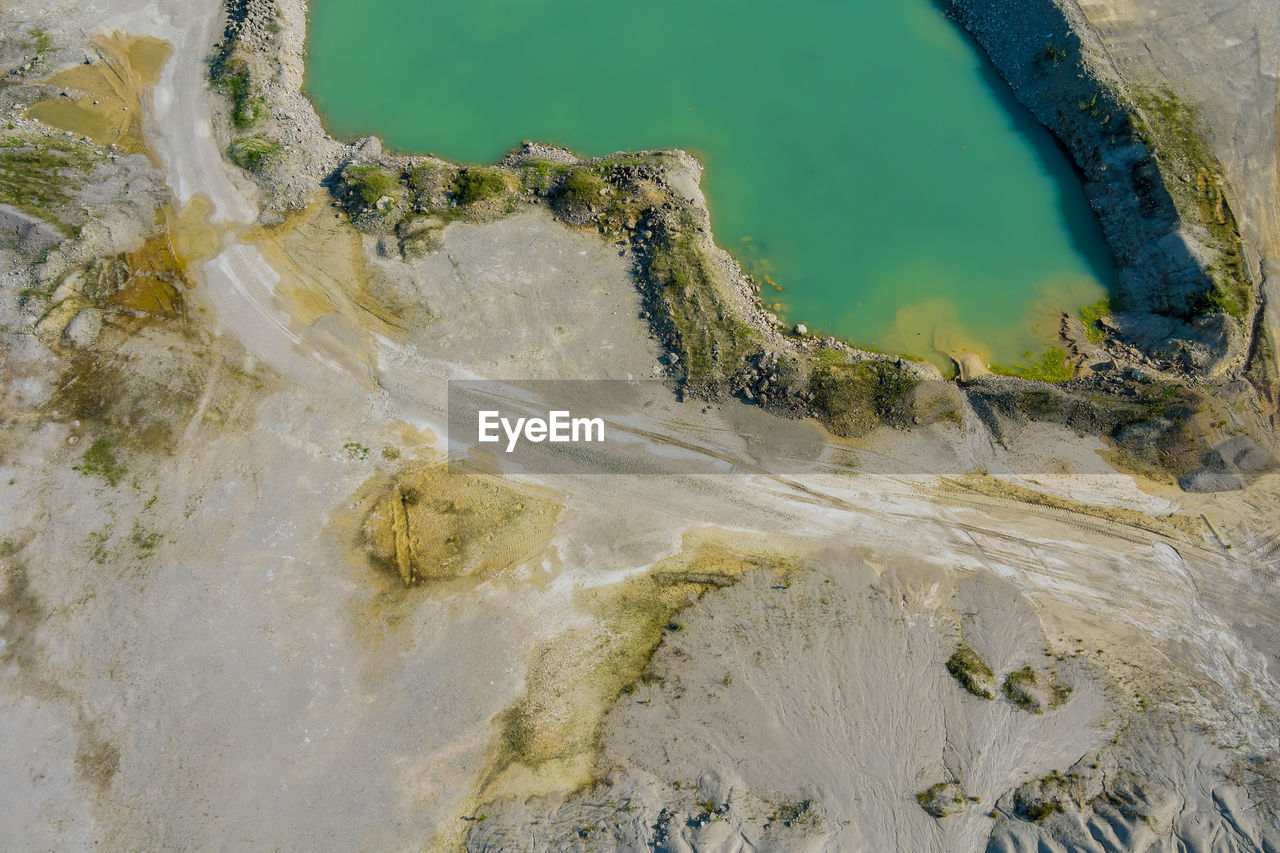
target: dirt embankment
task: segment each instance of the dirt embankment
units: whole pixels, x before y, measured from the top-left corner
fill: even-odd
[[[1212,150],[1194,104],[1187,103],[1174,91],[1122,78],[1103,44],[1073,0],[1037,0],[1016,4],[995,0],[953,0],[948,13],[972,33],[1021,102],[1064,143],[1079,168],[1089,198],[1118,261],[1120,276],[1113,324],[1117,354],[1149,360],[1151,367],[1209,377],[1243,369],[1260,300],[1261,268],[1245,262],[1245,250],[1220,163]]]

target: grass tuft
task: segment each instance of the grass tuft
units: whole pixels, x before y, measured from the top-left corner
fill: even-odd
[[[497,169],[472,167],[465,169],[458,175],[454,185],[454,195],[460,204],[471,204],[503,194],[507,187],[503,173]]]
[[[228,150],[228,157],[237,165],[253,173],[259,173],[263,171],[272,157],[280,151],[279,145],[261,137],[242,137],[233,141]]]
[[[105,439],[99,439],[93,443],[85,453],[80,464],[73,468],[86,476],[98,476],[111,486],[116,488],[127,472],[125,466],[118,462],[114,454],[111,441]]]
[[[993,700],[994,674],[988,665],[973,649],[961,643],[946,662],[948,672],[970,693],[982,699]]]

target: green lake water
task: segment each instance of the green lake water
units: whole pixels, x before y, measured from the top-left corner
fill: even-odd
[[[1056,332],[1056,312],[1077,309],[1105,295],[1115,272],[1069,160],[1003,87],[977,49],[931,0],[802,0],[789,4],[743,0],[655,0],[629,5],[571,0],[428,2],[424,0],[312,0],[306,87],[333,134],[344,138],[375,133],[394,149],[434,153],[460,162],[491,162],[524,139],[558,143],[585,154],[680,146],[702,158],[714,233],[764,284],[765,303],[779,303],[783,317],[861,344],[940,360],[939,349],[968,348],[1006,365],[1043,350]]]

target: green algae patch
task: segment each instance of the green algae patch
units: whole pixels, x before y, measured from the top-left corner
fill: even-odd
[[[988,700],[994,699],[995,675],[983,659],[971,648],[961,643],[946,662],[947,670],[965,690],[977,697]]]
[[[361,548],[372,565],[396,574],[405,585],[467,577],[483,578],[523,563],[545,551],[561,507],[546,492],[495,476],[455,473],[442,464],[410,464],[393,473],[377,475],[359,489],[355,502],[364,508],[359,533]]]
[[[1106,336],[1106,332],[1101,325],[1102,320],[1110,314],[1112,309],[1110,298],[1104,298],[1096,302],[1081,308],[1078,315],[1084,327],[1087,340],[1095,344],[1101,344]]]
[[[610,586],[578,590],[576,606],[586,617],[586,622],[538,645],[532,655],[524,694],[495,720],[498,727],[476,799],[479,804],[507,796],[525,797],[578,789],[593,781],[605,714],[620,697],[640,684],[661,681],[649,663],[667,633],[682,630],[678,615],[708,592],[734,584],[747,571],[766,568],[784,577],[795,568],[793,559],[761,545],[731,541],[728,535],[706,534],[686,537],[684,551],[653,566],[647,573]]]
[[[1049,347],[1038,360],[1033,360],[1031,352],[1024,353],[1024,362],[1013,365],[991,364],[990,368],[993,373],[1014,376],[1030,380],[1052,383],[1065,382],[1073,377],[1074,369],[1065,350],[1057,347]]]

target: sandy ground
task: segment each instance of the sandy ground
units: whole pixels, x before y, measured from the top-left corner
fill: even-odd
[[[451,225],[441,250],[409,265],[380,258],[374,242],[340,226],[324,200],[278,228],[256,227],[254,198],[223,161],[211,131],[203,61],[217,29],[218,4],[204,0],[176,8],[113,0],[93,13],[46,7],[89,32],[115,29],[167,39],[174,51],[150,100],[148,137],[178,202],[197,200],[210,211],[185,325],[157,323],[123,339],[104,361],[118,373],[107,407],[82,420],[60,410],[54,358],[30,344],[7,351],[0,518],[5,573],[0,634],[0,847],[7,849],[417,849],[463,843],[477,848],[951,850],[1004,849],[1070,849],[1139,849],[1142,836],[1192,849],[1256,849],[1280,843],[1267,776],[1230,778],[1237,763],[1278,750],[1277,477],[1241,493],[1193,497],[1113,473],[1094,441],[1036,426],[996,447],[976,419],[822,447],[818,470],[802,475],[761,471],[721,477],[547,476],[525,478],[561,506],[542,554],[489,576],[409,588],[363,559],[351,513],[365,482],[440,455],[448,378],[649,378],[658,360],[623,260],[613,247],[530,209],[489,226]],[[599,787],[573,793],[571,779],[530,801],[483,802],[501,714],[528,693],[533,655],[571,655],[565,637],[592,636],[602,618],[583,606],[582,591],[609,589],[680,553],[689,533],[711,528],[788,552],[796,563],[790,586],[763,570],[707,594],[675,617],[636,692],[600,709]],[[1013,793],[1024,783],[1091,764],[1147,775],[1149,809],[1095,828],[1090,806],[1037,823],[1020,815]],[[1053,668],[1074,690],[1064,707],[1039,716],[963,693],[943,665],[962,637],[1002,676],[1026,664]],[[665,428],[687,445],[720,455],[742,428],[741,405],[674,404]],[[1065,500],[1057,508],[943,485],[939,479],[982,469]],[[959,815],[935,821],[916,805],[916,792],[954,778],[979,800]],[[116,484],[76,469],[91,439],[117,439],[123,471]],[[733,803],[726,819],[701,824],[702,798]],[[780,820],[779,810],[808,800],[814,819]],[[158,448],[134,440],[149,423],[169,438]],[[1183,804],[1169,817],[1157,807],[1162,784]],[[778,421],[768,427],[784,434],[813,427]]]

